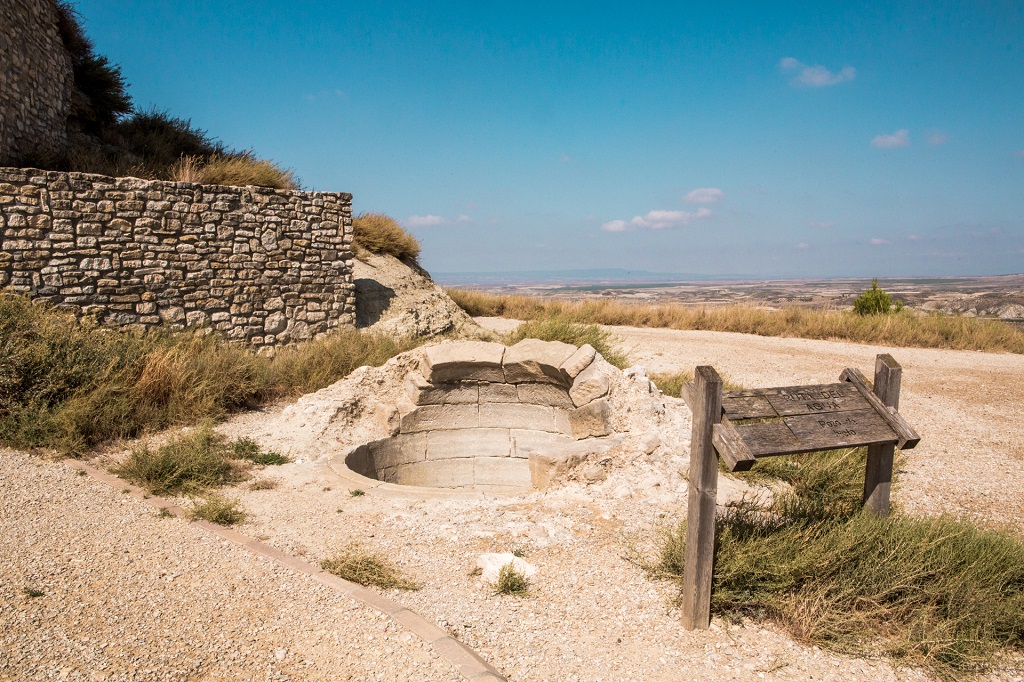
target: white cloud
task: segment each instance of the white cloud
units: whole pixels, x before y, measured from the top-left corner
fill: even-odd
[[[805,250],[809,248],[811,246],[806,242],[800,242],[796,244],[795,248],[799,250]]]
[[[715,188],[697,188],[687,193],[682,200],[686,203],[695,204],[710,204],[718,202],[724,198],[724,193],[721,189]]]
[[[461,214],[455,218],[455,223],[467,223],[472,222],[471,217],[465,214]]]
[[[946,133],[939,131],[935,131],[928,135],[927,140],[928,144],[934,146],[938,146],[944,144],[948,141],[949,137]]]
[[[887,245],[891,243],[889,239],[874,237],[869,240],[870,245]]]
[[[407,218],[406,222],[409,227],[427,227],[441,225],[446,222],[441,216],[433,215],[426,215],[422,216],[418,215],[414,215]]]
[[[821,65],[807,65],[792,57],[787,57],[780,60],[779,66],[782,71],[794,71],[798,72],[791,82],[794,85],[808,87],[822,87],[835,85],[855,79],[856,75],[856,68],[849,66],[845,66],[839,72],[834,72]]]
[[[1023,149],[1016,151],[1013,156],[1020,158],[1020,157],[1024,157],[1024,149]]]
[[[828,220],[824,221],[813,221],[809,223],[809,227],[819,229],[828,229],[834,227],[835,223],[833,222],[835,221]]]
[[[908,240],[913,241],[918,241],[923,240],[921,236],[916,234],[912,234],[908,236]]]
[[[653,210],[642,216],[636,216],[628,221],[622,220],[615,220],[603,223],[601,229],[607,232],[622,232],[638,230],[664,230],[688,226],[697,220],[708,218],[714,214],[706,208],[701,207],[695,212],[663,210]]]
[[[564,153],[560,155],[560,162],[564,164],[572,163],[573,159],[569,154]]]
[[[874,137],[871,142],[872,146],[878,148],[894,148],[905,147],[910,144],[908,129],[900,129],[891,134],[880,134]]]

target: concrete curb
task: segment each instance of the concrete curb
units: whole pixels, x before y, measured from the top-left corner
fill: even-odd
[[[309,576],[320,583],[345,594],[364,605],[376,609],[413,634],[432,646],[437,655],[451,663],[464,678],[478,682],[508,682],[505,677],[473,650],[427,619],[399,603],[362,586],[335,576],[302,559],[285,553],[269,545],[227,527],[203,520],[191,520],[186,510],[161,497],[148,495],[145,491],[118,477],[79,460],[66,460],[69,466],[154,507],[187,521],[192,525],[257,554],[273,560],[291,570]]]

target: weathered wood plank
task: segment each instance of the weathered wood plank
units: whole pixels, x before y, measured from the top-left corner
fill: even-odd
[[[881,444],[868,447],[863,498],[865,508],[879,515],[885,515],[889,513],[894,453],[894,446],[890,444]],[[876,357],[874,384],[873,392],[883,404],[894,410],[898,410],[902,368],[889,354],[881,354]]]
[[[866,409],[870,407],[854,386],[842,383],[779,389],[777,393],[770,393],[765,396],[780,416],[825,413],[861,409]]]
[[[865,446],[882,443],[896,443],[898,436],[873,408],[848,411],[825,415],[801,415],[784,418],[785,423],[800,442],[804,451]]]
[[[901,449],[912,449],[920,441],[920,437],[917,433],[894,409],[887,406],[872,391],[864,375],[857,368],[847,368],[840,374],[840,379],[849,383],[856,387],[869,403],[889,425],[898,437],[897,445]]]
[[[710,602],[714,546],[714,530],[717,490],[718,465],[712,441],[713,426],[721,420],[722,382],[717,372],[711,366],[698,366],[694,374],[695,380],[690,403],[693,414],[688,489],[688,509],[684,569],[682,621],[685,629],[708,629],[710,622]]]
[[[726,417],[721,422],[713,426],[712,442],[716,451],[725,461],[730,471],[748,471],[756,461],[755,456],[737,432],[735,428]]]
[[[734,430],[744,443],[749,451],[756,457],[761,457],[800,452],[806,451],[800,441],[783,421],[774,421],[751,424],[733,425]]]
[[[726,416],[733,420],[737,420],[757,418],[774,417],[779,416],[766,397],[762,395],[748,396],[737,396],[731,393],[724,393],[723,398],[723,410]]]

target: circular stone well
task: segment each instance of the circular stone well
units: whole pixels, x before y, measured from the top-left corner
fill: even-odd
[[[588,344],[580,348],[564,343],[527,339],[507,348],[503,344],[471,341],[439,344],[421,349],[420,362],[405,375],[403,396],[397,406],[397,431],[393,436],[358,445],[333,461],[333,466],[386,484],[483,491],[512,491],[547,487],[554,479],[593,455],[605,452],[618,442],[612,428],[613,409],[608,399],[612,368]]]

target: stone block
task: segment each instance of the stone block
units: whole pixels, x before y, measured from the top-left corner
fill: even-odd
[[[512,457],[525,458],[531,453],[535,452],[539,453],[575,442],[573,438],[562,434],[542,431],[513,429],[511,433],[512,439]]]
[[[431,460],[401,465],[388,472],[387,481],[407,485],[423,486],[445,488],[458,488],[471,487],[475,479],[475,463],[473,459],[450,459],[446,460]]]
[[[601,367],[602,363],[592,363],[578,375],[568,393],[574,406],[581,407],[607,395],[610,387],[609,377]]]
[[[479,391],[476,384],[433,384],[427,381],[417,372],[410,372],[405,378],[405,387],[407,394],[412,402],[417,405],[470,404],[477,404]]]
[[[444,429],[470,429],[480,427],[479,416],[479,405],[427,405],[418,407],[414,410],[402,415],[400,429],[402,433],[408,433]]]
[[[414,433],[412,434],[403,434],[373,442],[369,446],[373,464],[375,470],[379,470],[419,461],[426,460],[427,438],[427,433]]]
[[[585,369],[590,366],[596,356],[596,350],[589,344],[584,344],[560,366],[560,369],[569,384]]]
[[[526,405],[515,403],[484,403],[479,406],[479,427],[484,428],[505,428],[530,429],[550,432],[555,431],[554,408],[544,406]]]
[[[515,385],[502,383],[484,383],[479,385],[479,402],[484,403],[514,403],[519,402],[519,395]]]
[[[503,382],[502,358],[506,349],[502,344],[476,341],[461,341],[463,342],[446,343],[424,348],[421,364],[421,371],[424,377],[432,383],[447,383],[468,380],[495,382]]]
[[[542,341],[537,339],[525,339],[506,350],[503,362],[505,373],[505,381],[509,383],[522,383],[539,382],[552,383],[564,385],[566,381],[560,369],[561,365],[577,351],[576,347],[566,343]]]
[[[521,459],[492,457],[482,457],[474,460],[474,481],[475,485],[498,486],[505,486],[527,488],[531,486],[532,479],[528,462]]]
[[[540,405],[568,409],[575,409],[569,394],[563,386],[545,383],[517,384],[519,402],[526,404]]]
[[[612,432],[612,426],[613,408],[607,399],[598,399],[569,413],[569,419],[573,436],[577,439],[605,436]]]
[[[364,444],[355,448],[344,457],[345,465],[354,472],[368,478],[377,479],[378,475],[373,459],[371,455],[369,446]]]
[[[600,456],[619,443],[618,439],[595,440],[579,441],[546,450],[544,452],[530,453],[528,459],[532,485],[536,488],[544,490],[557,480],[562,479],[576,467],[590,458]]]
[[[511,438],[509,429],[491,429],[480,428],[472,429],[437,430],[426,433],[426,459],[448,459],[486,457],[508,457],[511,452]]]

